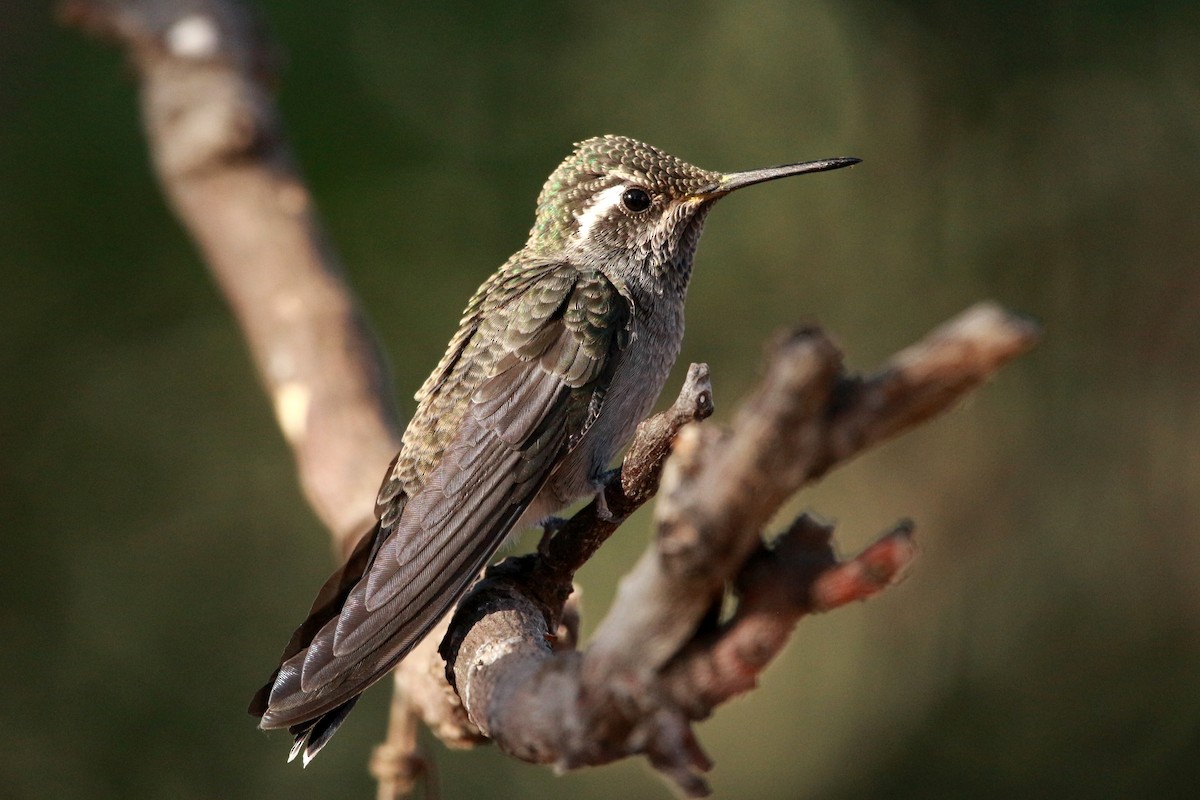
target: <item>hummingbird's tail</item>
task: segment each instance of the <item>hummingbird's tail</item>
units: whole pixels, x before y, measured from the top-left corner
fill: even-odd
[[[449,445],[409,495],[407,488],[386,501],[376,528],[359,542],[345,566],[333,574],[322,588],[307,619],[293,635],[271,680],[258,691],[249,708],[264,729],[288,728],[297,738],[295,753],[303,752],[308,760],[327,741],[362,692],[385,675],[416,646],[463,595],[525,513],[567,450],[569,421],[593,408],[555,371],[562,364],[574,381],[586,379],[578,362],[589,363],[585,348],[565,333],[541,355],[553,368],[514,352],[472,396]]]
[[[343,566],[333,573],[320,590],[305,621],[295,630],[280,659],[281,665],[297,654],[305,650],[325,624],[339,615],[351,590],[362,578],[373,560],[382,536],[381,526],[378,522],[360,540]],[[290,726],[289,730],[296,738],[288,760],[293,760],[303,750],[305,766],[328,741],[358,701],[357,694],[329,711]],[[247,712],[262,719],[270,708],[270,696],[280,672],[277,668],[268,681],[255,693]]]

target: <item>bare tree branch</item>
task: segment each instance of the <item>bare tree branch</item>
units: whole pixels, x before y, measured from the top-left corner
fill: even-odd
[[[1039,334],[1036,325],[985,304],[972,308],[865,379],[844,375],[839,351],[819,330],[799,330],[776,343],[762,381],[727,431],[693,426],[683,429],[666,469],[655,517],[657,537],[620,586],[619,593],[586,652],[555,653],[545,642],[555,611],[545,605],[542,587],[529,584],[538,567],[514,558],[496,566],[460,605],[442,649],[468,714],[499,747],[522,759],[567,768],[604,763],[633,754],[644,754],[690,796],[708,792],[700,774],[710,764],[691,733],[690,722],[708,716],[716,705],[752,687],[757,674],[777,654],[799,617],[872,595],[900,575],[915,556],[909,523],[903,523],[857,557],[839,565],[829,545],[830,531],[803,516],[768,549],[762,543],[762,531],[785,500],[802,486],[866,448],[948,408],[1007,361],[1032,348]],[[717,626],[711,619],[728,581],[736,585],[741,603],[732,618]]]

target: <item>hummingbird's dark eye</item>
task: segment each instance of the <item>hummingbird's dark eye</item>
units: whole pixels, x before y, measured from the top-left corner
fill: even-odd
[[[626,190],[622,196],[622,203],[627,210],[631,212],[640,212],[645,210],[650,207],[652,200],[650,196],[644,189],[634,187]]]

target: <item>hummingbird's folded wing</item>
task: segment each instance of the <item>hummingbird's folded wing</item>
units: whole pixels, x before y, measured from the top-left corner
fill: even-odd
[[[608,371],[629,339],[631,307],[604,276],[561,266],[544,272],[510,299],[499,297],[499,310],[481,322],[471,336],[454,339],[460,353],[439,367],[446,372],[423,402],[435,402],[439,393],[458,389],[482,363],[487,371],[468,384],[469,398],[453,436],[418,488],[395,499],[404,505],[390,525],[381,527],[372,541],[361,542],[350,562],[325,585],[308,621],[297,630],[278,671],[250,710],[262,715],[262,728],[290,726],[302,736],[321,715],[330,715],[388,672],[456,602],[517,522],[556,465],[598,415]]]

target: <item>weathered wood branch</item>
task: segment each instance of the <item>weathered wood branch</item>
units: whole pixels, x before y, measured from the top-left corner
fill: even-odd
[[[655,516],[656,538],[624,581],[587,651],[555,652],[547,642],[556,612],[543,585],[533,580],[540,555],[509,560],[493,568],[460,605],[441,649],[467,712],[485,734],[513,756],[566,769],[642,754],[691,796],[708,792],[700,773],[710,765],[691,732],[690,722],[707,717],[717,705],[752,687],[759,672],[779,652],[797,621],[806,613],[829,610],[876,593],[898,577],[915,556],[909,523],[902,523],[854,559],[839,564],[829,547],[831,531],[803,515],[768,548],[761,534],[781,505],[798,489],[859,452],[946,409],[1008,361],[1035,345],[1038,326],[987,303],[974,307],[891,360],[881,371],[865,379],[843,373],[841,353],[820,330],[795,331],[776,342],[762,381],[726,431],[710,427],[684,427],[666,468]],[[735,585],[740,604],[731,618],[718,624],[712,618],[728,583]]]

